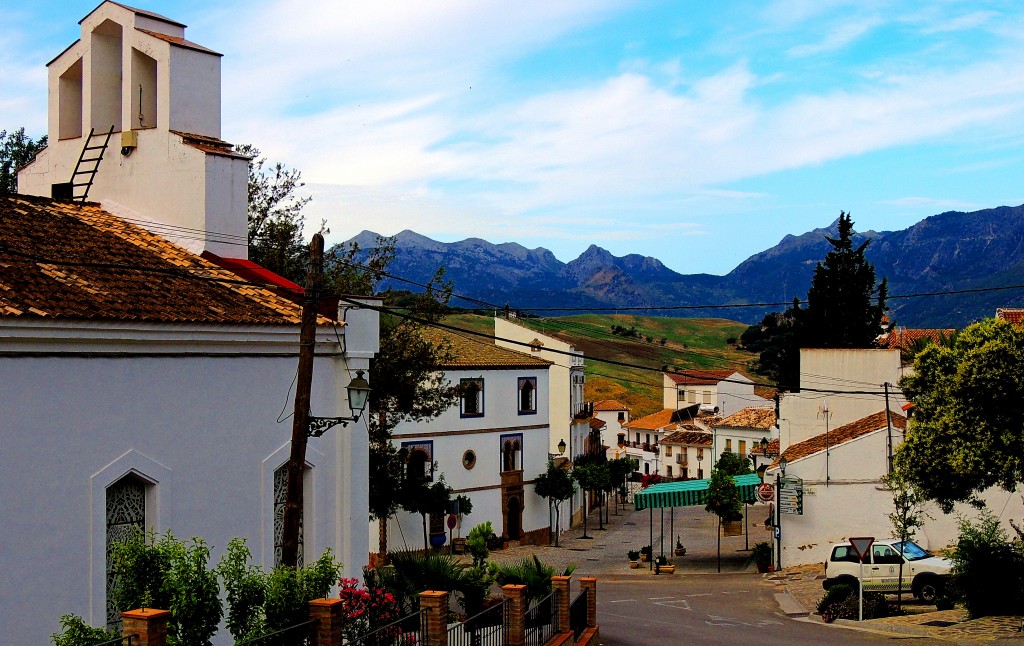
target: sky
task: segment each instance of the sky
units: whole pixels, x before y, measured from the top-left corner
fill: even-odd
[[[751,2],[586,0],[304,1],[300,0],[138,0],[134,5],[187,24],[186,38],[223,54],[222,135],[228,142],[255,144],[269,160],[301,170],[312,201],[305,211],[308,235],[326,220],[329,245],[368,229],[389,236],[407,228],[445,243],[472,237],[546,248],[568,263],[593,243],[619,256],[633,253],[656,257],[677,272],[722,274],[789,235],[827,226],[845,209],[859,230],[901,230],[932,214],[1024,204],[1024,3],[1016,1],[961,1],[786,0]],[[78,21],[99,4],[97,0],[14,0],[0,4],[0,129],[23,127],[34,137],[46,133],[46,63],[79,37]]]

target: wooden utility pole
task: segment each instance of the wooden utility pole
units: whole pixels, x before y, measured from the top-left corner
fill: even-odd
[[[287,469],[287,486],[282,539],[282,564],[295,569],[298,561],[298,542],[303,504],[303,475],[307,442],[315,342],[317,309],[322,278],[324,242],[323,237],[318,233],[312,237],[301,318],[300,344],[293,417],[291,448]]]

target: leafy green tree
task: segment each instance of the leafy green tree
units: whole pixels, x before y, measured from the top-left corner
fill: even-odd
[[[716,464],[716,469],[730,476],[735,476],[753,473],[749,458],[738,454],[728,450],[724,450],[721,454]]]
[[[905,544],[915,538],[917,529],[923,526],[926,516],[924,505],[927,500],[921,491],[901,471],[895,470],[881,479],[884,485],[888,488],[893,502],[893,511],[888,514],[893,530],[893,536],[900,541],[900,555],[902,558]],[[903,568],[904,564],[901,557],[899,568],[899,575],[897,588],[897,611],[901,611],[902,599]]]
[[[959,525],[960,533],[956,544],[950,555],[953,566],[950,584],[961,598],[970,618],[992,615],[1018,615],[1024,599],[1024,549],[1020,542],[1010,542],[997,517],[986,509],[976,523],[961,517]]]
[[[555,465],[553,461],[549,459],[546,471],[538,476],[535,481],[534,487],[537,495],[548,500],[549,504],[549,512],[553,507],[555,515],[555,528],[560,527],[560,504],[569,499],[575,494],[577,489],[568,471],[560,466]],[[556,528],[554,532],[555,547],[559,546],[559,533]]]
[[[421,474],[407,474],[403,486],[401,496],[401,507],[408,512],[420,514],[422,519],[424,545],[424,549],[430,548],[427,526],[428,516],[432,514],[444,514],[449,507],[453,489],[444,481],[444,475],[440,474],[435,482],[431,483]]]
[[[154,607],[169,610],[168,637],[169,643],[175,645],[207,645],[215,633],[223,612],[219,596],[219,588],[215,571],[209,568],[210,549],[202,539],[194,538],[186,543],[174,537],[170,532],[148,539],[143,532],[138,532],[122,543],[115,544],[112,553],[116,582],[113,592],[114,603],[120,611],[141,607]]]
[[[627,480],[630,475],[638,470],[640,462],[636,459],[627,457],[613,459],[608,461],[610,476],[614,488],[623,491]],[[618,506],[616,506],[616,513],[618,513]]]
[[[587,531],[588,507],[588,494],[600,490],[603,474],[599,464],[594,463],[592,464],[578,464],[573,468],[572,475],[573,479],[579,484],[580,489],[584,491],[584,532],[582,538],[588,539],[593,537],[588,536]]]
[[[257,148],[249,144],[236,145],[236,152],[250,157],[248,179],[248,224],[249,260],[300,285],[304,284],[308,251],[303,238],[304,218],[302,210],[311,200],[311,196],[301,196],[298,191],[305,185],[301,180],[301,171],[287,167],[280,162],[270,165]]]
[[[882,329],[882,321],[886,310],[887,284],[886,278],[877,285],[874,267],[865,257],[864,252],[871,240],[866,241],[857,247],[853,246],[853,223],[850,214],[841,212],[838,222],[838,237],[826,239],[833,247],[816,267],[807,297],[808,304],[805,316],[805,328],[801,347],[840,348],[875,348],[877,337]]]
[[[1021,441],[1020,428],[1024,413],[1024,330],[1003,320],[988,319],[967,327],[957,336],[952,347],[936,344],[929,345],[914,360],[914,372],[902,378],[899,383],[905,395],[914,405],[914,418],[907,431],[905,441],[895,452],[896,467],[930,499],[935,500],[947,514],[956,502],[969,502],[981,507],[977,494],[996,484],[1010,492],[1024,480],[1024,445]]]
[[[18,192],[17,183],[17,170],[34,159],[36,153],[47,146],[47,138],[45,134],[36,141],[26,135],[24,127],[9,132],[0,129],[0,194],[12,194]]]

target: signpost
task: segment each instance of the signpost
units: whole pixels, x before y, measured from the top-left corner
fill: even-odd
[[[764,502],[771,502],[775,496],[775,489],[773,483],[761,483],[756,489],[756,496],[759,501]]]
[[[779,495],[780,513],[803,515],[803,483],[801,478],[791,476],[782,478]]]
[[[875,538],[873,537],[850,537],[849,541],[853,549],[859,558],[860,564],[859,591],[859,621],[863,621],[863,567],[865,558],[870,554],[870,550]]]

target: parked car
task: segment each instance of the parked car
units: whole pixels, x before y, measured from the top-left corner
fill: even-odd
[[[902,548],[903,574],[903,588],[925,602],[932,603],[941,596],[953,565],[948,559],[932,556],[911,540],[903,544],[897,539],[877,540],[871,546],[870,553],[863,564],[863,591],[897,593]],[[832,546],[829,557],[825,563],[825,578],[822,586],[826,590],[836,584],[848,584],[856,591],[861,574],[861,563],[850,543],[839,543]]]

